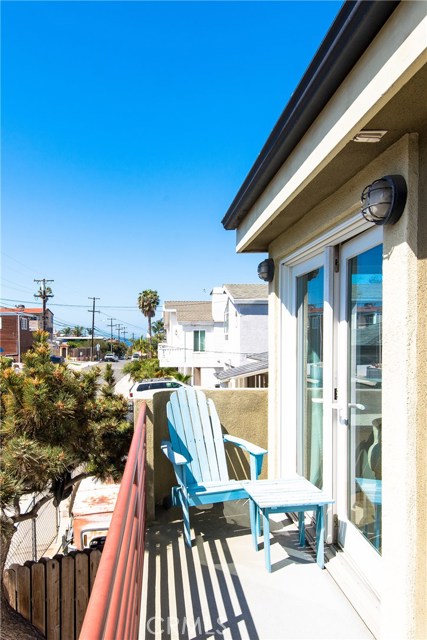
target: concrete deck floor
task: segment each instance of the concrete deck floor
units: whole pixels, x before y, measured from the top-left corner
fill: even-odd
[[[329,573],[317,566],[312,548],[299,549],[297,528],[283,515],[270,523],[273,537],[271,547],[272,573],[268,573],[264,564],[263,545],[258,553],[254,550],[250,533],[248,506],[246,500],[215,505],[210,509],[191,509],[191,522],[193,529],[193,545],[190,550],[183,543],[181,509],[157,510],[156,521],[147,530],[140,632],[139,639],[181,639],[222,638],[258,640],[291,640],[298,639],[323,640],[356,640],[373,639],[372,635]]]

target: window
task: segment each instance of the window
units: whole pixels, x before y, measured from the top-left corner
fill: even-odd
[[[28,330],[28,318],[22,317],[21,317],[20,321],[20,325],[22,330]]]
[[[193,351],[198,352],[204,352],[205,350],[205,332],[204,330],[202,331],[194,331],[193,336]]]
[[[224,313],[224,335],[226,340],[228,340],[229,328],[229,301],[227,301],[227,304]]]

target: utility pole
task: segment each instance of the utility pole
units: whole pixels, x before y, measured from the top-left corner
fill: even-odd
[[[93,306],[92,310],[88,310],[88,312],[92,313],[92,324],[91,345],[91,361],[93,361],[94,341],[94,323],[95,313],[100,313],[100,311],[95,311],[95,300],[99,299],[101,298],[89,297],[87,298],[93,300]]]
[[[47,299],[53,297],[52,291],[50,287],[46,287],[46,283],[55,281],[51,279],[47,279],[43,278],[44,279],[34,279],[34,282],[38,283],[42,283],[38,294],[34,294],[34,298],[41,298],[43,307],[42,316],[42,330],[45,331],[46,325],[46,303]]]
[[[116,327],[117,327],[118,337],[118,341],[120,344],[120,334],[121,328],[122,328],[120,324],[117,324]]]
[[[108,319],[110,322],[110,330],[111,334],[110,345],[110,349],[112,353],[113,351],[112,343],[113,341],[113,327],[117,326],[118,325],[113,325],[113,320],[115,320],[115,318],[110,318]]]

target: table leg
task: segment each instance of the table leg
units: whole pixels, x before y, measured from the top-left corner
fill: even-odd
[[[305,514],[303,511],[298,513],[299,531],[299,543],[301,547],[305,547],[306,542],[305,533]]]
[[[256,551],[258,551],[258,541],[259,523],[260,519],[259,510],[257,506],[251,498],[250,500],[249,508],[250,510],[250,522],[252,535],[253,545]]]
[[[324,507],[319,505],[316,511],[316,560],[318,565],[322,570],[324,567]]]
[[[263,522],[264,548],[265,556],[265,564],[268,571],[271,572],[270,544],[270,536],[269,517],[269,513],[267,509],[262,510]]]

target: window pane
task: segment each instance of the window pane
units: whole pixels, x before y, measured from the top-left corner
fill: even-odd
[[[299,472],[321,489],[323,482],[323,351],[323,325],[324,273],[323,267],[297,278],[297,305],[299,358],[298,391],[299,398],[300,432],[298,460]]]
[[[349,260],[348,277],[349,371],[348,378],[349,418],[349,443],[348,447],[349,465],[349,512],[348,517],[377,550],[381,552],[381,516],[382,494],[381,452],[382,400],[382,244]]]

